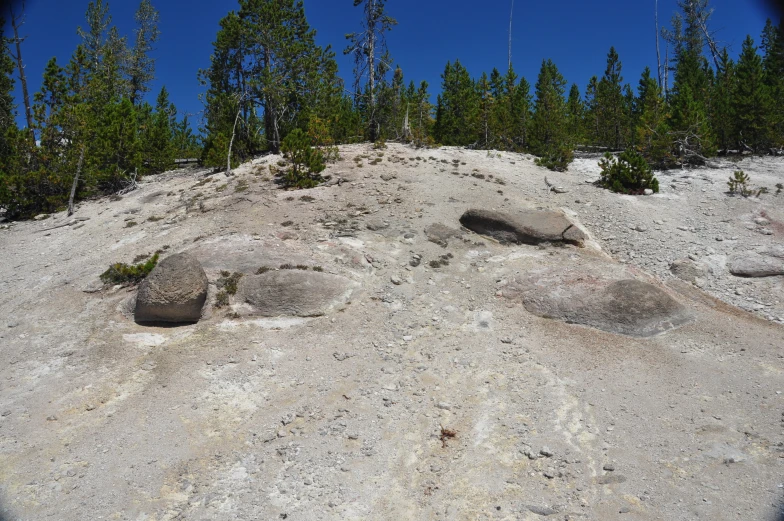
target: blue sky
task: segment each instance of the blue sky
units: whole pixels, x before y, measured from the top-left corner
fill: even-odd
[[[602,76],[610,46],[615,46],[622,60],[624,80],[635,87],[644,66],[655,68],[654,0],[543,1],[516,0],[513,27],[513,61],[516,71],[534,84],[543,58],[552,58],[567,80],[583,89],[591,75]],[[387,10],[400,24],[389,34],[388,42],[394,61],[402,67],[406,81],[429,81],[434,97],[440,87],[440,75],[447,61],[460,60],[475,77],[495,67],[504,72],[507,64],[508,25],[511,0],[387,0]],[[165,84],[180,112],[193,114],[197,119],[202,107],[197,95],[203,91],[196,78],[197,69],[207,67],[219,20],[229,11],[238,7],[232,0],[152,0],[160,14],[161,37],[154,55],[157,59],[157,78],[148,99],[152,104],[161,86]],[[77,27],[83,25],[88,0],[27,0],[23,52],[31,95],[39,89],[45,64],[54,55],[63,66],[79,42]],[[304,0],[309,24],[317,30],[317,43],[334,46],[342,75],[351,84],[352,62],[341,53],[347,44],[344,35],[357,29],[361,13],[351,0]],[[736,56],[746,35],[750,33],[757,43],[768,13],[759,3],[737,0],[712,0],[715,11],[712,23],[719,39]],[[138,0],[109,0],[113,22],[123,34],[131,36]],[[676,7],[676,0],[659,0],[660,23],[667,24]],[[16,103],[21,104],[22,96],[17,92]]]

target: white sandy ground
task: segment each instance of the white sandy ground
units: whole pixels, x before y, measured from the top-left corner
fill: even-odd
[[[450,148],[419,150],[391,144],[379,164],[356,167],[356,155],[378,156],[368,144],[341,147],[342,160],[324,172],[346,182],[302,192],[284,192],[271,182],[268,167],[281,159],[270,155],[238,168],[234,177],[182,170],[150,178],[120,201],[82,202],[73,225],[42,231],[71,221],[63,215],[16,224],[0,231],[0,517],[5,520],[425,520],[774,520],[784,491],[784,291],[784,277],[739,280],[726,271],[728,255],[783,245],[784,195],[745,199],[726,195],[726,181],[733,169],[742,168],[759,187],[784,182],[784,160],[769,158],[720,163],[714,168],[660,172],[661,194],[648,197],[621,197],[587,183],[599,176],[595,159],[578,159],[566,173],[551,173],[534,166],[531,156]],[[506,247],[475,235],[442,248],[426,240],[423,229],[434,222],[459,228],[458,217],[471,207],[512,211],[522,206],[563,208],[575,215],[608,256],[660,279],[663,287],[696,314],[694,322],[657,338],[635,339],[536,317],[499,295],[507,280],[545,265],[568,267],[583,256],[602,256],[588,248]],[[128,312],[131,289],[99,290],[98,275],[111,264],[164,248],[196,254],[213,284],[221,270],[253,272],[260,266],[307,263],[361,284],[346,310],[318,318],[237,319],[211,308],[197,325],[168,328],[135,325]],[[668,264],[689,254],[712,268],[703,290],[671,277]],[[427,262],[449,252],[454,256],[447,267],[432,270]],[[558,195],[546,191],[544,176],[570,192]],[[454,439],[440,440],[441,427],[456,431]],[[419,267],[408,266],[414,253],[425,258]],[[771,224],[755,224],[764,215]]]

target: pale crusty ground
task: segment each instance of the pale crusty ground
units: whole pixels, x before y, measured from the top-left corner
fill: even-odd
[[[232,520],[238,519],[341,520],[611,520],[774,519],[782,495],[784,386],[782,278],[737,280],[725,271],[728,254],[782,244],[782,195],[747,199],[726,196],[725,180],[736,166],[661,174],[662,194],[649,197],[620,197],[585,183],[596,178],[595,160],[581,159],[561,175],[540,170],[527,155],[454,149],[418,150],[391,144],[378,165],[355,166],[356,155],[378,156],[369,145],[341,146],[343,160],[325,172],[346,182],[302,192],[283,192],[271,182],[268,166],[281,158],[267,157],[203,184],[204,172],[180,171],[151,178],[121,200],[82,203],[74,217],[90,219],[48,231],[41,230],[71,221],[63,215],[0,229],[0,509],[5,519]],[[127,311],[132,289],[98,290],[98,275],[110,264],[164,248],[196,254],[213,284],[221,270],[254,272],[258,267],[305,263],[351,278],[361,286],[344,311],[316,319],[234,319],[209,308],[200,324],[157,329],[134,324]],[[695,322],[662,336],[638,340],[539,318],[500,296],[508,279],[546,264],[571,269],[577,257],[606,255],[661,278],[663,286],[694,312]],[[442,248],[426,240],[423,229],[434,222],[459,228],[458,217],[471,206],[509,211],[522,206],[564,208],[574,214],[603,249],[508,247],[471,234]],[[669,262],[693,254],[714,269],[704,291],[669,276]],[[771,187],[782,179],[782,160],[754,159],[742,165],[755,183]],[[772,236],[750,224],[764,211]],[[450,252],[448,267],[433,269],[427,263]],[[570,192],[547,193],[544,176]],[[442,427],[456,432],[454,439],[439,440]],[[408,266],[414,253],[425,259],[419,267]]]

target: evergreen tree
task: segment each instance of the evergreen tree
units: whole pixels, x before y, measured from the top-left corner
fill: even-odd
[[[169,101],[168,92],[164,85],[158,96],[154,113],[150,119],[150,128],[146,134],[144,144],[145,156],[149,164],[149,169],[153,172],[163,172],[174,163],[175,149],[173,134],[173,130],[176,125],[176,107]]]
[[[155,65],[154,59],[149,55],[158,39],[160,34],[158,27],[159,14],[149,0],[142,0],[135,16],[136,23],[134,47],[130,53],[127,67],[129,98],[135,106],[150,89],[149,84],[154,77]]]
[[[0,16],[0,165],[8,165],[11,158],[11,134],[16,130],[15,115],[15,109],[13,97],[14,80],[13,77],[14,63],[11,57],[8,41],[4,34],[5,20]],[[9,175],[11,172],[3,172],[5,166],[0,166],[0,176]]]
[[[650,69],[646,67],[638,84],[638,92],[635,102],[635,140],[636,148],[648,163],[662,167],[666,166],[672,161],[671,154],[671,140],[667,123],[668,116],[666,103],[660,86],[656,80],[651,76]]]
[[[496,99],[493,95],[487,74],[484,73],[476,84],[478,92],[479,100],[479,122],[480,140],[479,144],[482,149],[489,149],[494,136],[491,133],[491,121],[494,111]]]
[[[772,104],[772,111],[770,115],[772,128],[772,137],[775,146],[784,147],[784,17],[777,28],[768,18],[762,36],[761,48],[764,52],[763,65],[765,78]]]
[[[583,135],[584,106],[580,95],[579,88],[576,84],[572,84],[567,101],[567,111],[568,133],[570,137],[570,141],[574,143],[578,143],[582,141]]]
[[[736,70],[737,79],[734,94],[733,110],[737,126],[736,133],[739,145],[744,148],[759,152],[770,145],[772,140],[771,131],[771,116],[773,108],[769,87],[765,82],[765,74],[761,59],[751,37],[747,36],[743,44]]]
[[[736,129],[734,107],[734,101],[736,85],[735,66],[725,47],[721,56],[712,95],[712,110],[711,125],[716,138],[717,147],[721,150],[726,151],[737,144],[735,133]]]
[[[328,92],[333,93],[338,85],[333,52],[315,45],[315,31],[308,26],[302,0],[240,0],[240,12],[231,12],[221,20],[209,69],[200,72],[200,79],[209,86],[206,95],[206,154],[220,135],[220,142],[229,141],[237,128],[241,134],[235,138],[233,153],[244,159],[261,150],[257,128],[262,127],[267,148],[275,152],[279,151],[283,136],[297,126],[307,126],[308,108],[323,105]]]
[[[584,114],[583,132],[588,143],[595,146],[599,145],[600,137],[600,115],[598,103],[598,76],[592,76],[587,84],[584,105],[585,109]]]
[[[598,120],[598,143],[604,147],[619,150],[623,147],[624,121],[624,101],[621,71],[622,65],[615,49],[611,47],[607,57],[607,65],[604,75],[598,83],[596,95],[596,116]]]
[[[564,97],[566,82],[551,59],[542,62],[542,64],[535,89],[536,93],[535,105],[531,131],[531,151],[543,159],[543,164],[561,170],[565,169],[573,157],[567,127],[566,101]]]
[[[442,75],[442,93],[437,97],[436,120],[434,132],[436,140],[445,145],[466,146],[474,144],[479,141],[478,123],[480,98],[467,69],[457,60],[453,65],[448,62]]]
[[[530,84],[526,79],[521,77],[520,81],[514,89],[512,96],[512,107],[511,112],[512,128],[511,132],[515,150],[526,151],[530,148],[530,131],[531,127],[533,99],[531,94]]]

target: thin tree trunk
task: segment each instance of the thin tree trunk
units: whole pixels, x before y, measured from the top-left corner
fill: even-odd
[[[240,98],[239,105],[233,128],[232,135],[229,146],[228,150],[227,161],[227,167],[226,174],[227,176],[231,175],[231,159],[233,143],[235,138],[236,133],[236,129],[242,110],[244,95]]]
[[[513,18],[514,0],[512,0],[511,5],[510,17],[509,26],[509,36],[508,59],[508,69],[506,70],[511,70],[512,66],[512,24]]]
[[[660,34],[658,19],[658,0],[655,0],[655,20],[656,42],[657,64],[657,70],[658,82],[660,89],[663,84],[662,72],[662,68],[660,54],[660,47],[659,42]]]
[[[70,217],[74,212],[74,201],[75,195],[79,180],[84,158],[86,145],[85,147],[84,143],[81,148],[80,155],[75,176],[73,182],[70,193],[68,207],[68,211],[67,215]]]
[[[16,48],[16,58],[20,81],[22,89],[25,108],[25,113],[29,132],[31,133],[33,140],[35,140],[35,133],[33,125],[33,119],[28,88],[22,56],[21,47],[21,43],[26,38],[20,38],[18,31],[21,25],[18,21],[22,18],[14,15],[13,10],[11,10],[11,17],[12,27],[14,31],[14,40]]]

